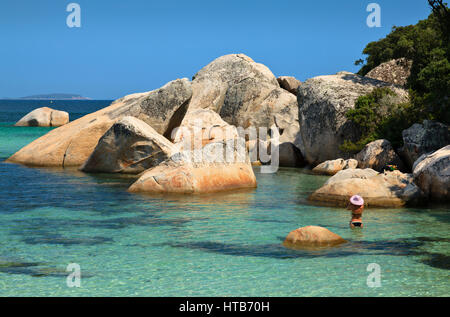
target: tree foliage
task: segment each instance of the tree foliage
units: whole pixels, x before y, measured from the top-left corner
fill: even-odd
[[[375,138],[386,138],[397,146],[401,146],[401,132],[414,123],[428,119],[450,124],[450,34],[450,11],[447,5],[441,0],[428,0],[432,11],[427,19],[419,21],[416,25],[412,25],[400,27],[394,26],[391,32],[384,38],[368,44],[362,52],[367,56],[365,61],[357,60],[354,65],[364,64],[358,73],[363,76],[382,63],[399,58],[406,58],[412,61],[411,73],[407,83],[411,98],[410,103],[398,106],[383,114],[377,112],[380,100],[380,94],[387,94],[376,90],[374,93],[359,98],[354,109],[346,115],[363,130],[361,140],[353,143],[349,141],[345,142],[342,148],[349,151],[358,149]],[[364,115],[367,115],[367,120],[371,123],[364,123]]]
[[[355,103],[355,108],[348,111],[346,115],[355,125],[359,131],[361,138],[355,142],[346,140],[341,147],[341,150],[352,154],[359,152],[366,144],[378,139],[389,139],[395,147],[400,146],[402,141],[401,136],[402,130],[406,129],[416,121],[418,116],[416,112],[411,110],[411,103],[398,103],[398,99],[394,91],[388,88],[376,88],[371,93],[359,97]]]

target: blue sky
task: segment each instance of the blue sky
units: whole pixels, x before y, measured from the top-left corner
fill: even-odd
[[[35,94],[52,93],[73,93],[97,99],[115,99],[131,93],[156,89],[171,80],[184,77],[190,78],[201,68],[219,56],[232,53],[243,53],[269,67],[276,76],[291,75],[303,80],[319,75],[335,73],[342,70],[355,72],[359,69],[352,64],[355,60],[362,57],[361,52],[367,43],[381,38],[390,32],[393,25],[401,26],[413,24],[429,15],[430,11],[426,0],[348,0],[344,1],[328,0],[319,1],[287,0],[237,0],[217,1],[191,0],[187,1],[101,0],[17,0],[11,1],[1,0],[0,5],[0,97],[17,97]],[[73,1],[81,6],[81,28],[69,28],[66,24],[66,6]],[[367,4],[377,2],[381,8],[381,28],[370,28],[366,26]]]

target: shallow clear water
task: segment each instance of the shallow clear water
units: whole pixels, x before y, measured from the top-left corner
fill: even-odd
[[[349,213],[343,209],[313,206],[306,201],[307,195],[324,183],[328,177],[313,176],[299,169],[282,169],[275,175],[257,173],[258,189],[219,194],[188,196],[151,196],[132,194],[125,191],[134,178],[111,175],[89,175],[73,169],[36,169],[2,162],[25,144],[47,132],[49,128],[27,128],[11,126],[22,114],[3,111],[0,107],[0,222],[0,296],[309,296],[450,296],[449,276],[450,236],[449,230],[450,206],[434,206],[427,209],[367,209],[364,215],[365,229],[348,229]],[[349,241],[339,247],[314,251],[285,249],[281,244],[285,236],[292,230],[305,225],[318,225],[326,227]],[[69,288],[66,284],[68,263],[78,263],[81,267],[81,288]],[[375,262],[381,266],[381,288],[367,287],[367,265]]]

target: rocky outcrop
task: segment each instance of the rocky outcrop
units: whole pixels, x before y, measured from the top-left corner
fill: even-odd
[[[393,148],[390,142],[384,139],[382,139],[371,142],[364,147],[355,157],[358,162],[358,166],[361,168],[371,168],[377,171],[382,172],[387,165],[395,165],[401,171],[405,171],[405,167],[402,161]]]
[[[318,165],[311,170],[316,174],[323,175],[334,175],[340,171],[346,169],[353,169],[357,168],[358,164],[357,160],[351,159],[345,160],[341,158],[339,159],[326,161]]]
[[[427,155],[427,154],[422,155],[415,163],[413,173],[415,182],[432,201],[450,202],[450,145],[448,145],[439,150]]]
[[[295,95],[297,95],[297,90],[301,82],[294,77],[288,76],[281,76],[277,78],[278,84],[279,82],[280,87],[286,90]]]
[[[401,86],[406,86],[409,77],[411,72],[412,61],[405,58],[398,58],[381,64],[370,71],[364,76],[375,79],[393,84]]]
[[[10,157],[7,161],[33,166],[80,166],[86,161],[96,146],[99,140],[112,125],[126,116],[133,116],[143,121],[160,134],[169,135],[173,128],[180,125],[182,119],[187,110],[187,106],[192,95],[190,82],[186,79],[177,79],[156,90],[144,93],[135,94],[124,97],[113,102],[110,106],[90,114],[63,126],[53,130],[26,146]]]
[[[369,93],[376,87],[390,87],[397,95],[394,101],[400,103],[408,100],[408,93],[404,90],[384,82],[360,76],[347,72],[340,72],[335,75],[321,76],[309,79],[299,86],[297,98],[298,98],[301,142],[295,141],[308,162],[313,165],[329,160],[340,158],[348,158],[348,154],[341,151],[339,147],[345,140],[356,141],[361,137],[360,133],[346,116],[347,111],[354,108],[358,97]]]
[[[43,108],[38,108],[32,111],[20,119],[14,126],[47,127],[56,127],[64,125],[69,122],[69,114],[64,111],[55,110],[47,107],[41,107]]]
[[[234,143],[218,142],[206,144],[201,151],[184,151],[176,154],[166,161],[142,174],[142,176],[129,188],[129,192],[161,193],[178,193],[183,194],[206,193],[245,188],[252,188],[256,187],[256,180],[250,162],[246,156],[245,151],[242,153],[229,146]],[[231,151],[231,156],[226,156],[227,151]],[[232,156],[232,160],[228,159]]]
[[[334,246],[346,242],[343,238],[327,229],[319,226],[307,226],[295,230],[289,233],[284,241],[283,245],[289,248],[299,248],[321,246],[319,247],[328,246]]]
[[[211,109],[219,114],[223,120],[232,125],[243,128],[254,127],[262,127],[269,128],[275,125],[280,131],[280,142],[294,142],[299,130],[297,101],[295,96],[280,87],[275,77],[267,67],[254,61],[244,54],[232,54],[219,57],[199,71],[192,79],[193,96],[189,106],[189,110],[201,108]]]
[[[146,123],[134,117],[127,116],[121,119],[112,126],[100,139],[93,152],[82,166],[81,170],[85,172],[124,173],[137,174],[149,168],[156,166],[167,159],[176,152],[175,146]]]
[[[312,201],[320,202],[329,205],[345,207],[348,203],[350,197],[357,194],[363,197],[366,206],[381,207],[398,207],[420,203],[424,197],[422,191],[414,184],[412,174],[404,174],[398,171],[379,173],[371,169],[355,169],[353,170],[346,170],[339,172],[328,180],[324,185],[313,193],[309,198]]]
[[[424,120],[422,124],[415,124],[402,132],[403,140],[404,144],[400,151],[400,153],[407,164],[411,168],[416,160],[422,155],[431,152],[435,151],[449,144],[450,144],[450,130],[447,125],[434,121]]]

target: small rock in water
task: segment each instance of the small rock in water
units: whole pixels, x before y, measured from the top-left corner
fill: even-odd
[[[15,125],[15,126],[52,127],[56,127],[61,126],[69,122],[69,114],[64,111],[55,110],[51,108],[45,107],[41,107],[43,108],[38,108],[32,111],[19,120]]]
[[[323,227],[317,226],[308,226],[299,228],[289,233],[284,242],[283,245],[290,248],[315,247],[319,247],[334,246],[346,242],[343,238],[327,229]]]

